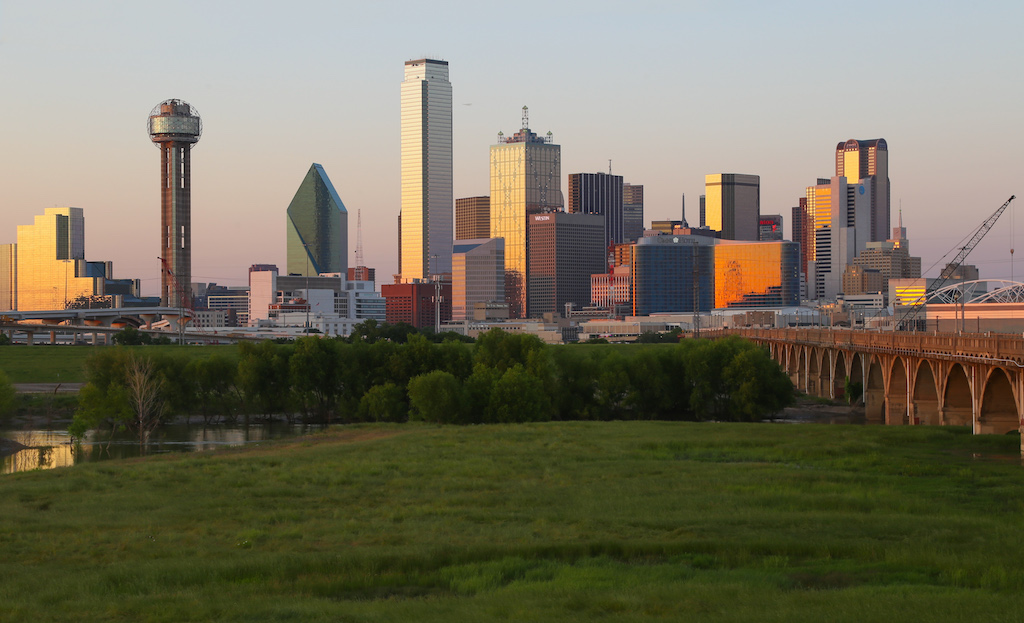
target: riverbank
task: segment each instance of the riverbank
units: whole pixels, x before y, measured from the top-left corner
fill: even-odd
[[[524,620],[711,621],[1015,620],[1024,606],[1024,543],[1018,536],[1024,528],[1024,477],[1020,465],[984,458],[1018,452],[1016,439],[937,427],[801,426],[633,421],[464,426],[388,425],[339,427],[304,438],[202,455],[171,455],[4,476],[0,513],[11,528],[2,539],[0,618],[15,620],[176,620],[435,621]]]

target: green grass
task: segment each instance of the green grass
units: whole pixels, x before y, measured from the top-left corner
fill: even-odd
[[[1024,482],[1017,437],[973,437],[963,429],[630,422],[448,427],[405,425],[348,427],[300,440],[212,454],[164,456],[0,477],[0,620],[204,621],[208,620],[397,621],[1017,621],[1024,606]]]
[[[0,347],[0,370],[5,371],[12,383],[85,383],[85,363],[90,354],[105,346],[35,345],[31,346],[16,345]],[[124,347],[130,349],[153,354],[176,354],[191,357],[207,357],[217,352],[233,357],[237,356],[237,345],[201,346],[150,346]]]

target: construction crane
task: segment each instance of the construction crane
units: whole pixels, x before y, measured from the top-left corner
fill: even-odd
[[[974,231],[969,241],[962,247],[957,255],[940,274],[940,276],[933,284],[932,290],[937,290],[943,287],[965,260],[970,253],[993,227],[995,223],[1010,204],[1015,199],[1015,195],[1013,195],[1003,204]],[[895,325],[896,330],[902,329],[914,321],[918,313],[924,308],[926,297],[922,296],[906,309]]]

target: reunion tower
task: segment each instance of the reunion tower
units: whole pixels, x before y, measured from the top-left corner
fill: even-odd
[[[161,302],[163,306],[191,308],[190,166],[190,150],[199,139],[202,132],[201,118],[194,107],[181,99],[168,99],[157,105],[151,112],[148,119],[148,130],[150,138],[161,151],[161,269]]]

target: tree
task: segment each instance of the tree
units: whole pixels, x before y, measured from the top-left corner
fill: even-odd
[[[307,417],[314,416],[320,421],[327,423],[335,412],[339,393],[339,363],[337,343],[333,340],[310,337],[304,337],[298,339],[288,362],[291,385]]]
[[[140,331],[134,327],[129,325],[113,335],[112,340],[115,344],[124,345],[140,345],[149,344],[151,340],[150,336],[146,333]]]
[[[448,423],[460,423],[464,420],[462,383],[451,373],[441,370],[435,370],[410,379],[407,390],[410,408],[409,419],[443,424]]]
[[[264,340],[258,344],[243,343],[239,345],[241,355],[238,368],[238,382],[248,405],[264,415],[285,413],[290,403],[291,393],[288,360],[291,348]]]
[[[112,431],[126,428],[137,434],[140,444],[145,442],[167,413],[167,396],[164,390],[165,380],[152,358],[138,355],[130,351],[117,348],[103,351],[100,355],[91,357],[86,364],[89,381],[79,392],[79,408],[68,431],[72,436],[80,438],[89,430],[100,428],[105,422],[110,425]]]
[[[523,366],[517,364],[508,369],[495,382],[492,389],[487,414],[487,421],[499,423],[535,421],[546,421],[551,419],[553,412],[552,404],[549,396],[537,379],[528,373]]]
[[[474,351],[475,362],[491,367],[503,372],[516,365],[526,366],[531,352],[545,350],[545,344],[536,336],[528,334],[510,334],[498,328],[494,328],[478,337]]]
[[[132,426],[137,432],[140,444],[144,444],[148,439],[150,434],[160,423],[167,407],[167,402],[162,390],[164,382],[157,372],[152,360],[145,357],[137,356],[133,354],[130,358],[126,371],[125,384],[129,401],[134,417]]]
[[[402,422],[408,419],[408,406],[403,389],[393,383],[372,386],[361,398],[358,411],[360,419],[366,421],[389,422]]]

